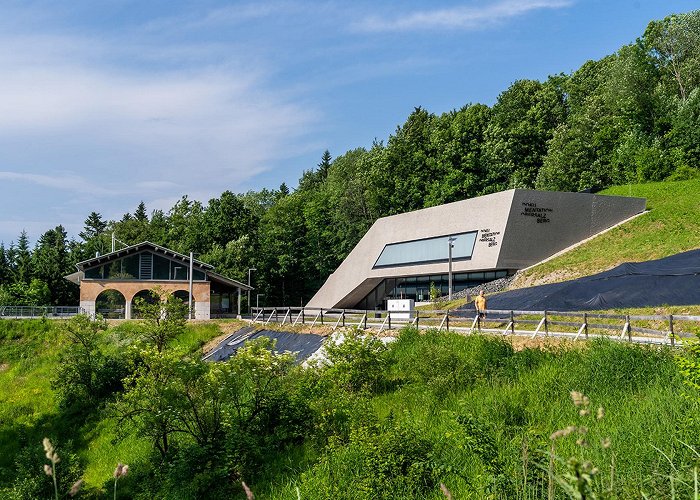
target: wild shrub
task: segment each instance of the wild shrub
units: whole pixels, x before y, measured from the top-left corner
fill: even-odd
[[[141,326],[138,330],[141,342],[155,346],[158,351],[163,351],[169,342],[184,332],[188,313],[188,305],[174,295],[155,286],[151,291],[155,301],[152,303],[139,296],[134,302],[134,312],[142,319]]]
[[[421,497],[431,490],[436,490],[442,464],[437,458],[435,444],[422,436],[420,431],[400,425],[390,419],[382,425],[355,428],[351,434],[349,442],[331,441],[325,452],[314,467],[301,475],[300,488],[301,497],[311,499],[385,499]]]
[[[387,360],[384,355],[387,349],[381,341],[371,336],[366,335],[357,329],[353,329],[344,333],[341,340],[335,343],[331,338],[324,345],[329,363],[322,368],[322,374],[325,379],[335,385],[351,392],[356,392],[366,390],[373,392],[380,388],[385,378]]]
[[[55,498],[54,477],[45,473],[44,465],[48,463],[41,441],[29,446],[24,447],[17,455],[15,459],[16,470],[12,484],[5,487],[0,487],[0,498],[11,500],[32,500],[48,498]],[[70,489],[80,478],[83,473],[78,455],[73,451],[74,447],[72,442],[68,441],[56,447],[61,461],[56,465],[55,485],[60,497],[65,498]]]
[[[90,412],[101,402],[116,392],[122,390],[122,379],[128,375],[131,368],[128,358],[124,353],[105,354],[100,346],[101,334],[108,327],[102,318],[93,319],[84,315],[78,315],[66,323],[63,338],[65,346],[60,353],[55,375],[50,383],[56,392],[60,407],[73,413]]]
[[[347,442],[353,429],[360,427],[374,425],[378,422],[371,400],[370,394],[366,392],[349,392],[336,386],[324,384],[317,386],[309,403],[315,417],[313,437],[321,446],[325,446],[331,439],[341,442]]]
[[[501,338],[477,335],[463,336],[455,333],[436,330],[430,330],[422,334],[412,327],[401,330],[398,341],[390,347],[390,355],[393,362],[393,376],[428,386],[439,398],[473,385],[479,381],[489,380],[501,372],[505,363],[514,353],[512,346]]]
[[[461,447],[477,457],[482,465],[482,477],[474,478],[473,481],[483,485],[484,490],[490,493],[497,493],[501,495],[513,493],[514,485],[511,477],[506,474],[506,463],[500,453],[496,436],[496,429],[489,423],[462,408],[462,411],[456,413],[454,418],[461,428],[460,443]]]

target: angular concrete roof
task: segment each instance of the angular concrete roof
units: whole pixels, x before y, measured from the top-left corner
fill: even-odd
[[[351,308],[385,278],[447,273],[447,246],[443,262],[405,265],[377,268],[375,262],[387,244],[477,231],[477,238],[471,258],[453,262],[453,272],[496,270],[517,270],[534,264],[574,244],[598,233],[645,210],[646,199],[602,195],[514,189],[479,197],[378,219],[341,264],[309,302],[308,307]]]

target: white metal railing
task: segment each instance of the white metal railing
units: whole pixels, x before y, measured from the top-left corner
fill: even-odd
[[[0,318],[38,318],[42,317],[51,318],[63,318],[75,316],[79,314],[84,314],[85,312],[81,307],[75,306],[0,306]]]
[[[700,316],[686,315],[631,315],[577,312],[502,310],[488,310],[482,315],[476,315],[474,310],[414,310],[406,317],[407,312],[391,312],[384,310],[334,309],[302,307],[253,307],[252,314],[253,322],[274,323],[288,323],[292,326],[307,325],[314,326],[327,326],[333,329],[349,326],[365,329],[390,330],[409,325],[422,329],[430,328],[451,330],[467,334],[482,332],[527,336],[533,339],[540,337],[550,337],[569,338],[573,340],[602,337],[633,342],[676,345],[683,338],[691,338],[700,335]]]

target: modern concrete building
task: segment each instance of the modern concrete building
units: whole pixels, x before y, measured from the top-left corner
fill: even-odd
[[[213,316],[240,315],[241,292],[251,290],[249,286],[214,272],[213,266],[181,254],[149,242],[143,242],[75,264],[79,271],[65,277],[80,286],[80,307],[88,314],[101,313],[105,316],[132,319],[132,304],[136,297],[150,298],[150,290],[157,287],[188,302],[190,291],[190,266],[192,270],[192,299],[195,319],[208,319]]]
[[[375,309],[383,309],[387,298],[407,298],[419,301],[428,300],[431,282],[445,295],[448,290],[448,240],[452,239],[453,292],[512,274],[518,270],[535,264],[565,249],[645,210],[646,199],[581,193],[552,192],[516,189],[378,219],[352,251],[309,302],[307,307]]]

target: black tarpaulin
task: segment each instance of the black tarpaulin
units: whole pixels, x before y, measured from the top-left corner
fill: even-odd
[[[645,307],[668,305],[700,305],[700,249],[678,254],[661,259],[637,263],[624,263],[608,271],[574,280],[499,293],[488,298],[488,309],[523,310],[579,311]]]
[[[274,351],[279,353],[287,351],[295,353],[297,362],[301,362],[319,349],[325,337],[323,336],[311,334],[304,334],[266,330],[255,331],[254,328],[246,327],[229,336],[204,358],[207,361],[226,361],[240,348],[244,346],[247,341],[264,336],[272,339],[276,342]]]

